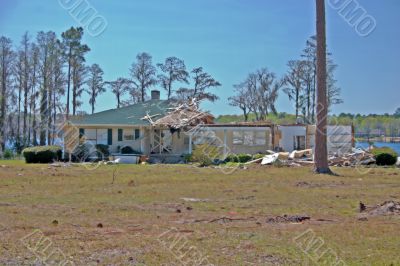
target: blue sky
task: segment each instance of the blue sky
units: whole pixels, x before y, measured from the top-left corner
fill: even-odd
[[[94,37],[87,34],[83,40],[93,49],[88,56],[88,64],[97,63],[104,69],[106,81],[129,75],[129,68],[137,53],[145,51],[153,55],[154,63],[162,62],[167,56],[176,56],[184,60],[188,68],[202,66],[224,85],[216,91],[221,99],[214,103],[203,103],[203,108],[218,114],[240,113],[238,109],[228,106],[227,99],[232,93],[232,85],[241,82],[248,73],[262,67],[267,67],[279,76],[285,75],[287,61],[298,58],[307,38],[315,33],[314,0],[204,0],[200,1],[182,0],[114,0],[87,0],[108,22],[107,28],[100,36]],[[359,2],[377,22],[376,30],[367,37],[360,37],[335,10],[327,6],[328,45],[335,61],[339,66],[336,77],[342,90],[343,104],[334,107],[333,112],[374,113],[393,113],[396,108],[400,107],[399,94],[400,30],[400,0],[359,0]],[[71,26],[79,26],[78,22],[60,5],[58,0],[0,0],[0,34],[12,38],[17,45],[26,30],[34,37],[38,30],[53,30],[59,35]],[[99,97],[96,111],[115,108],[115,99],[110,92]],[[278,111],[294,112],[292,104],[282,92],[277,103]],[[90,111],[86,96],[84,110]]]

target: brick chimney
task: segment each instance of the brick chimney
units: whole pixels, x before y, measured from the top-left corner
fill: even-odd
[[[151,100],[160,100],[160,91],[158,90],[152,90],[151,93]]]

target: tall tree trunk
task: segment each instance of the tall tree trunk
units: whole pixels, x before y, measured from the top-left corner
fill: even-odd
[[[297,124],[297,120],[299,115],[299,90],[300,89],[296,88],[296,94],[295,99],[296,97],[295,101],[296,103],[295,102],[296,106],[296,122]]]
[[[17,116],[17,132],[16,141],[18,152],[20,152],[21,137],[20,139],[21,134],[20,130],[21,106],[22,88],[22,81],[21,79],[19,86],[18,95],[18,99]]]
[[[6,86],[6,77],[7,79],[5,60],[5,56],[3,52],[2,69],[1,90],[0,99],[1,103],[0,122],[0,142],[1,150],[4,151],[5,149],[5,128],[6,108],[6,91],[7,93]]]
[[[43,74],[43,83],[41,89],[40,113],[40,118],[41,116],[40,123],[40,145],[42,146],[46,145],[46,129],[47,125],[46,121],[48,118],[47,111],[48,113],[48,84],[47,73],[48,75],[47,66],[47,52],[46,50],[45,57],[43,67],[44,67]]]
[[[117,94],[116,98],[117,96],[117,109],[121,108],[120,107],[120,94]]]
[[[36,64],[34,61],[33,65],[32,76],[31,93],[30,112],[28,123],[30,127],[28,133],[28,146],[32,143],[34,144],[32,145],[37,145],[35,129],[36,125],[36,95],[35,91],[36,85]],[[32,142],[31,141],[31,131],[32,131],[33,138],[32,136]],[[33,121],[31,126],[31,120],[33,120]]]
[[[317,28],[317,120],[315,142],[315,172],[322,174],[331,174],[328,163],[327,138],[327,117],[328,113],[327,98],[327,82],[326,59],[326,30],[325,7],[325,0],[316,0]]]
[[[28,66],[27,61],[27,59],[24,60],[26,60],[25,69],[24,88],[24,102],[23,121],[23,138],[24,146],[26,145],[27,141],[27,124],[28,106],[28,98],[29,93],[28,80],[29,79],[28,75],[29,75],[27,70],[26,70]]]
[[[71,57],[72,49],[70,46],[69,50],[68,59],[68,69],[67,86],[67,97],[66,112],[66,116],[67,120],[69,119],[70,107],[70,94],[71,76]]]
[[[50,145],[51,145],[52,141],[52,105],[53,89],[54,89],[52,85],[49,85],[48,94],[48,101],[47,116],[47,144]]]
[[[56,130],[57,116],[56,99],[56,90],[54,90],[53,93],[53,117],[52,132],[53,136],[52,141],[52,145],[56,144],[55,143],[55,139],[53,139],[57,136],[55,136]],[[57,80],[55,84],[59,84],[57,82]]]

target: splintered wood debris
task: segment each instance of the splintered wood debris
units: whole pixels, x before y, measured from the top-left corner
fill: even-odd
[[[214,118],[210,113],[200,111],[197,101],[191,101],[191,102],[178,105],[178,106],[173,108],[169,108],[171,111],[164,116],[159,119],[155,121],[152,119],[156,116],[151,116],[148,114],[141,120],[146,120],[153,126],[165,126],[174,129],[178,129],[182,128],[186,126],[195,126],[201,124],[212,124]]]

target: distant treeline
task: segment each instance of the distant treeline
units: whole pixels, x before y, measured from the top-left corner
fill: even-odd
[[[379,137],[383,135],[389,137],[400,137],[400,107],[394,114],[384,114],[380,115],[376,114],[363,115],[359,114],[342,113],[338,115],[331,115],[328,122],[332,125],[338,124],[341,125],[354,125],[356,136],[368,139],[368,138]],[[276,115],[270,114],[266,117],[265,121],[277,124],[293,124],[300,121],[296,121],[296,115],[282,112]],[[246,121],[243,115],[222,115],[216,118],[216,122],[221,123],[229,123]],[[248,121],[256,121],[256,117],[250,113]]]

